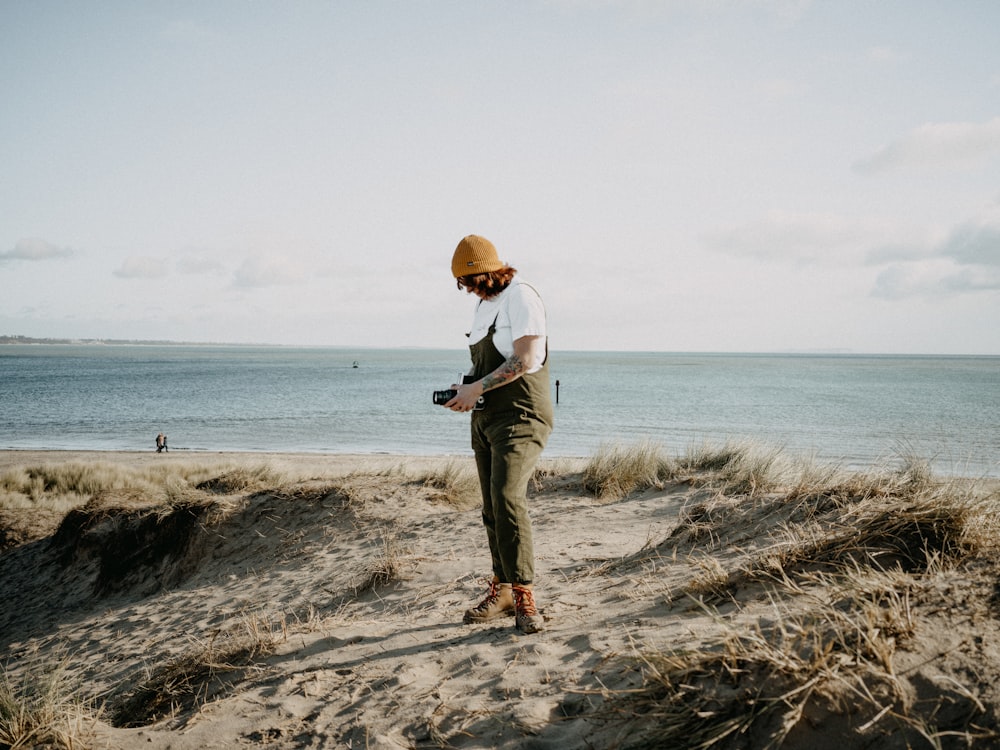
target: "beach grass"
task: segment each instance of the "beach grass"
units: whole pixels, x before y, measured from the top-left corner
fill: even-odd
[[[791,455],[777,447],[754,441],[728,442],[721,445],[692,444],[681,455],[673,455],[655,441],[644,440],[631,444],[603,444],[587,462],[583,471],[583,487],[602,499],[619,499],[635,492],[662,488],[667,482],[678,481],[710,487],[724,495],[756,497],[781,489],[793,488],[790,493],[801,496],[816,494],[881,495],[921,489],[931,481],[930,463],[913,455],[902,455],[893,461],[861,471],[847,471],[834,464],[820,462],[808,456]]]
[[[150,667],[135,687],[121,694],[109,696],[109,718],[112,725],[120,727],[142,727],[210,702],[223,692],[231,690],[233,686],[255,674],[262,674],[266,669],[262,662],[289,636],[285,618],[275,618],[257,612],[244,612],[233,622],[219,628],[205,640],[194,640],[187,650],[162,664]]]
[[[35,669],[22,671],[18,676],[11,676],[6,668],[0,667],[0,747],[12,748],[51,748],[70,750],[74,748],[87,747],[94,722],[99,721],[103,713],[102,707],[91,697],[86,697],[80,680],[70,667],[69,660],[62,655],[52,654],[49,658],[40,660]]]
[[[478,506],[481,502],[480,485],[473,462],[454,459],[449,459],[445,464],[421,473],[414,479],[425,486],[439,491],[438,499],[459,509],[467,509]]]
[[[624,455],[616,449],[595,461],[607,471],[620,471],[627,479],[606,480],[597,487],[644,489],[658,486],[663,476],[684,477],[710,492],[685,509],[677,526],[667,538],[605,568],[611,571],[653,571],[655,562],[686,556],[695,575],[668,595],[666,601],[705,612],[725,633],[696,648],[638,649],[624,667],[640,673],[639,683],[613,696],[601,714],[628,726],[622,748],[807,747],[801,727],[824,720],[828,732],[858,738],[877,724],[894,728],[894,747],[975,747],[998,740],[996,731],[976,724],[955,728],[935,712],[952,703],[966,707],[969,715],[988,713],[977,696],[961,686],[918,702],[898,677],[893,656],[912,639],[917,629],[914,601],[932,591],[945,572],[996,558],[1000,536],[998,492],[970,480],[935,480],[925,462],[904,456],[893,465],[854,473],[797,460],[751,445],[690,452],[669,469],[660,469],[665,460],[644,444]],[[757,600],[768,604],[768,619],[747,624],[721,615],[718,607],[746,607]],[[736,558],[740,563],[728,568],[721,561]]]
[[[631,503],[663,521],[645,528],[624,553],[590,558],[577,571],[560,561],[570,546],[545,559],[576,589],[562,609],[570,624],[538,640],[538,654],[587,650],[603,626],[625,631],[630,646],[575,663],[574,676],[548,677],[538,688],[544,697],[578,679],[591,701],[572,716],[548,720],[586,722],[585,738],[566,747],[614,745],[623,748],[812,748],[822,733],[843,748],[984,747],[1000,739],[988,673],[978,682],[963,678],[976,662],[959,662],[929,688],[906,673],[936,659],[930,625],[946,633],[952,622],[935,620],[960,608],[973,629],[996,618],[1000,567],[1000,496],[995,483],[936,478],[918,457],[904,456],[862,471],[848,471],[752,442],[693,446],[676,456],[645,440],[633,445],[607,445],[584,462],[550,462],[536,471],[531,492],[544,494],[537,510],[544,513],[560,493],[569,496],[563,534],[580,523],[573,512],[580,505],[628,514]],[[420,586],[420,567],[441,564],[454,575],[454,524],[477,514],[481,493],[472,460],[446,459],[412,470],[401,461],[386,468],[325,474],[314,467],[300,472],[257,459],[238,462],[193,459],[155,466],[67,463],[10,468],[0,476],[1,510],[32,516],[42,509],[61,516],[44,547],[61,566],[54,581],[77,568],[91,570],[95,601],[177,589],[212,556],[216,540],[229,539],[238,561],[207,578],[222,586],[245,567],[250,602],[258,565],[295,573],[296,586],[310,584],[305,563],[351,552],[311,594],[290,604],[245,605],[198,632],[184,633],[185,643],[111,688],[87,690],[77,664],[60,650],[23,656],[0,672],[0,747],[86,748],[92,727],[106,720],[112,727],[184,727],[200,710],[248,686],[275,685],[273,654],[293,641],[322,636],[337,624],[359,623],[360,633],[330,643],[362,643],[376,618],[402,617],[399,627],[416,644],[425,617],[439,597],[459,612],[448,576],[407,598],[405,584]],[[477,710],[449,718],[443,700],[434,735],[442,746],[462,739]],[[333,652],[310,667],[334,683],[354,671],[329,666],[356,658]],[[436,517],[449,529],[433,551],[413,552]],[[501,672],[515,674],[531,648],[514,644],[515,653]],[[693,637],[677,642],[656,632],[684,622]],[[642,613],[618,623],[616,602],[642,604]],[[605,543],[601,528],[575,544],[586,549]],[[449,648],[478,641],[443,630]],[[505,642],[499,634],[483,631],[491,651]],[[391,679],[372,691],[356,685],[359,696],[390,689]],[[630,632],[645,622],[658,624],[633,639]],[[437,651],[413,647],[415,660]],[[467,675],[477,657],[467,658],[460,670]],[[240,601],[245,584],[232,584]]]
[[[613,444],[603,445],[589,460],[583,470],[583,487],[602,499],[615,500],[646,489],[663,487],[664,483],[677,477],[681,467],[675,459],[667,455],[661,445],[652,441],[643,441],[631,445]]]
[[[54,462],[11,468],[0,472],[0,509],[38,509],[64,511],[84,504],[97,495],[110,492],[131,493],[153,502],[167,499],[178,486],[196,487],[208,483],[224,489],[230,485],[234,491],[281,481],[280,475],[265,465],[253,469],[240,466],[226,468],[196,460],[154,466],[128,467],[97,460],[93,462]]]

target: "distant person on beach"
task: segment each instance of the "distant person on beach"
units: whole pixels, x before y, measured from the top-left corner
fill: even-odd
[[[157,435],[156,440],[156,452],[158,453],[163,451],[167,451],[167,436],[162,432]]]
[[[478,297],[469,338],[472,368],[461,384],[452,385],[458,393],[443,406],[457,412],[471,412],[471,437],[483,500],[483,518],[492,559],[493,577],[484,600],[464,613],[464,623],[478,623],[513,615],[517,629],[526,634],[545,629],[533,596],[534,562],[532,527],[527,504],[527,486],[553,427],[553,408],[550,393],[545,307],[537,290],[516,276],[517,270],[500,261],[494,245],[483,237],[471,235],[461,240],[452,257],[452,271],[459,288]]]

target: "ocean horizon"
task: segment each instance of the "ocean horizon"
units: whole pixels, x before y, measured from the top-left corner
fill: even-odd
[[[0,449],[109,450],[152,450],[156,433],[166,432],[171,450],[470,455],[467,418],[431,404],[431,392],[449,386],[468,365],[468,351],[414,348],[303,347],[286,345],[32,342],[0,345]],[[863,468],[905,457],[925,458],[940,475],[1000,477],[1000,355],[862,354],[839,352],[734,353],[551,351],[551,371],[557,422],[545,454],[550,457],[586,457],[608,445],[652,441],[677,454],[701,444],[752,441],[848,468]]]

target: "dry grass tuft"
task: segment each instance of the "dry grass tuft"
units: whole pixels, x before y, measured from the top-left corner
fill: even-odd
[[[715,457],[704,455],[686,464],[712,473],[705,485],[727,488],[735,494],[717,494],[688,507],[670,537],[606,568],[611,573],[643,567],[687,549],[694,577],[671,598],[687,597],[728,631],[725,636],[693,651],[647,650],[634,658],[640,685],[614,693],[601,714],[625,724],[624,748],[760,748],[828,746],[832,736],[841,747],[977,747],[998,740],[997,719],[972,687],[945,685],[915,700],[913,686],[897,675],[893,656],[917,636],[913,601],[926,582],[958,567],[992,559],[998,548],[998,493],[966,481],[938,482],[923,462],[907,458],[894,470],[873,470],[852,475],[839,471],[786,463],[766,452],[761,460],[730,449]],[[728,624],[705,603],[734,602],[738,613],[754,598],[766,602],[776,617],[754,623]],[[735,569],[726,570],[721,559],[742,559]]]
[[[756,497],[815,472],[811,463],[789,459],[781,449],[750,442],[725,444],[717,447],[706,444],[691,447],[680,457],[670,457],[656,442],[642,441],[635,444],[602,446],[586,465],[583,474],[584,489],[603,499],[620,499],[638,491],[663,488],[670,481],[685,481],[697,486],[711,487],[720,493]]]
[[[880,483],[877,493],[864,481],[845,493],[839,485],[824,492],[814,491],[803,497],[781,496],[764,505],[750,501],[694,507],[668,541],[657,546],[656,554],[664,556],[671,545],[676,552],[681,543],[715,547],[753,540],[759,551],[748,551],[747,562],[731,573],[715,570],[691,582],[684,592],[716,601],[734,595],[735,591],[748,583],[797,580],[817,572],[847,573],[859,569],[922,574],[942,566],[956,565],[997,544],[996,499],[976,493],[968,484]]]
[[[40,747],[66,749],[85,747],[92,728],[100,713],[92,702],[83,698],[81,688],[65,662],[61,661],[46,669],[23,670],[20,681],[13,681],[5,669],[0,670],[0,748],[33,748]]]
[[[729,745],[765,748],[778,747],[819,700],[833,701],[841,711],[861,714],[866,721],[886,708],[900,707],[904,696],[895,681],[881,669],[882,652],[894,648],[886,637],[852,614],[830,609],[822,619],[789,618],[768,630],[758,628],[746,633],[732,632],[710,647],[700,651],[647,653],[638,658],[643,678],[642,687],[612,703],[612,709],[630,718],[642,717],[640,727],[624,746],[631,748],[711,748],[741,738],[741,743]]]
[[[678,471],[686,476],[693,484],[710,487],[724,495],[758,497],[791,484],[802,484],[807,487],[817,483],[824,484],[837,472],[835,467],[818,466],[810,460],[789,456],[780,448],[750,441],[740,443],[728,442],[718,447],[706,444],[689,447],[683,456],[678,459]]]
[[[101,492],[116,491],[134,491],[149,495],[159,495],[162,483],[152,474],[133,472],[102,462],[88,463],[69,462],[62,464],[47,464],[10,469],[0,474],[0,508],[19,509],[45,508],[64,511],[84,503],[91,497]]]
[[[632,665],[639,670],[640,686],[612,694],[601,715],[624,725],[626,738],[621,746],[632,750],[667,747],[691,749],[813,747],[836,738],[840,747],[979,747],[978,741],[996,741],[1000,735],[984,727],[996,724],[978,697],[965,686],[943,687],[933,697],[917,701],[893,668],[893,655],[913,638],[916,628],[910,602],[910,582],[893,575],[867,574],[858,575],[852,586],[839,588],[842,595],[829,601],[811,600],[807,615],[779,612],[775,622],[738,629],[731,625],[726,634],[705,647],[690,651],[649,651],[635,655]]]
[[[562,489],[579,490],[579,479],[586,463],[586,459],[574,458],[554,458],[541,460],[536,467],[529,484],[530,489],[536,493],[540,493]]]
[[[132,468],[96,461],[91,463],[72,462],[47,464],[10,468],[0,473],[0,508],[52,508],[64,510],[83,504],[95,495],[111,492],[131,492],[145,496],[154,501],[168,499],[170,492],[182,488],[191,488],[203,483],[210,485],[214,482],[256,488],[261,483],[279,483],[284,477],[265,465],[247,469],[222,467],[199,461],[183,462]]]
[[[602,499],[614,500],[621,499],[635,492],[653,488],[662,488],[666,482],[678,477],[678,463],[665,455],[662,447],[655,442],[645,441],[629,446],[615,445],[603,446],[589,461],[583,469],[583,487]]]
[[[205,642],[198,642],[193,649],[148,672],[137,686],[111,702],[111,723],[118,727],[132,727],[147,726],[163,719],[194,710],[229,693],[236,684],[265,671],[259,660],[273,653],[278,644],[287,638],[287,629],[283,618],[276,621],[260,614],[245,614],[238,622],[216,632]]]
[[[474,463],[467,461],[450,460],[438,469],[429,471],[420,476],[416,481],[426,487],[441,491],[436,495],[437,499],[462,510],[470,509],[479,506],[481,502],[480,486]]]
[[[280,486],[285,480],[285,476],[266,464],[255,466],[242,466],[233,468],[219,475],[199,482],[196,486],[197,490],[226,495],[259,491]]]
[[[683,470],[692,473],[710,473],[721,472],[733,463],[739,461],[747,452],[747,446],[731,442],[728,442],[720,446],[716,446],[706,443],[689,446],[679,461]]]
[[[795,469],[785,464],[783,452],[779,449],[751,445],[738,452],[719,471],[713,485],[718,487],[719,491],[728,495],[756,497],[775,490],[785,482],[789,472]]]
[[[402,559],[405,553],[394,534],[383,531],[377,543],[378,547],[371,562],[366,565],[362,578],[354,587],[354,596],[357,597],[367,592],[376,590],[386,586],[400,579],[402,570]]]

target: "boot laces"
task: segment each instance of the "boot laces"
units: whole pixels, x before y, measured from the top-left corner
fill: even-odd
[[[491,580],[489,588],[484,598],[475,608],[476,611],[484,611],[488,609],[498,601],[499,597],[499,583]]]
[[[523,616],[533,617],[539,615],[534,601],[533,590],[514,585],[513,588],[514,599],[517,612]]]

